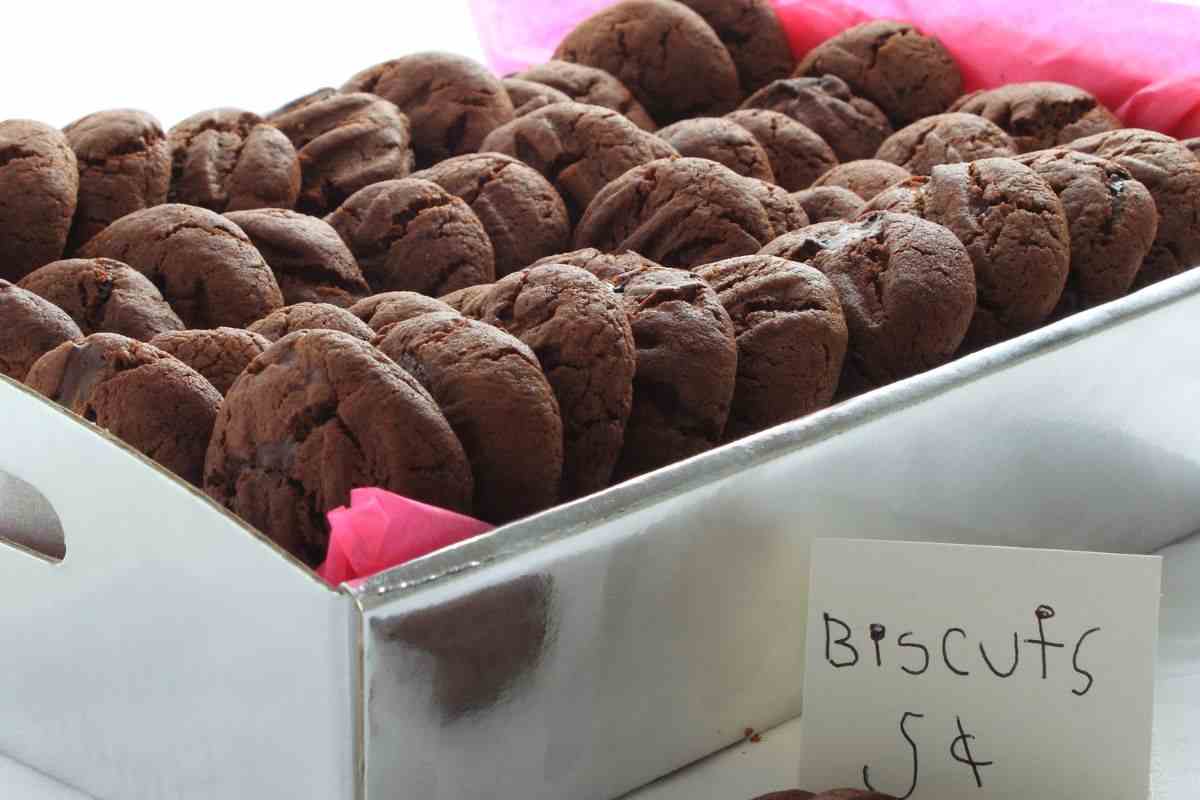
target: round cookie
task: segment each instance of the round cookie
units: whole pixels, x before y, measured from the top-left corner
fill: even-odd
[[[689,117],[719,115],[735,108],[740,96],[738,72],[729,53],[716,34],[700,15],[674,0],[625,0],[599,12],[580,24],[563,39],[555,53],[555,59],[588,65],[605,70],[626,85],[654,119],[664,125]]]
[[[488,234],[495,254],[495,275],[500,277],[527,266],[547,254],[562,250],[569,244],[571,230],[567,210],[562,198],[546,178],[535,169],[511,157],[495,153],[478,153],[449,159],[411,176],[435,183],[470,206]]]
[[[32,270],[61,258],[64,252],[76,207],[79,179],[77,159],[65,136],[57,130],[41,123],[24,120],[0,121],[0,279],[17,281]]]
[[[766,0],[680,0],[686,5],[701,15],[714,31],[725,46],[736,66],[743,95],[748,95],[774,80],[788,77],[796,64],[786,33],[771,4]]]
[[[925,117],[945,112],[962,92],[962,75],[952,56],[936,38],[922,34],[911,25],[887,20],[875,20],[855,26],[827,40],[808,53],[795,71],[798,76],[834,75],[845,81],[853,92],[878,105],[896,126],[905,126]]]
[[[171,129],[167,139],[172,161],[169,202],[199,206],[218,212],[270,207],[291,208],[295,205],[301,188],[301,167],[295,148],[284,134],[252,112],[226,108],[201,112],[186,119]]]
[[[1122,167],[1109,160],[1063,149],[1028,153],[1015,159],[1034,170],[1058,194],[1066,212],[1070,235],[1071,266],[1063,296],[1052,315],[1062,316],[1119,298],[1129,291],[1156,237],[1158,216],[1154,200],[1147,188]]]
[[[232,385],[250,363],[269,346],[270,342],[259,334],[236,328],[221,327],[212,329],[175,331],[161,334],[151,340],[150,344],[170,354],[201,374],[223,395],[227,394]]]
[[[120,334],[138,340],[148,342],[160,333],[182,330],[184,325],[151,281],[139,272],[121,262],[101,258],[97,259],[73,259],[54,262],[31,273],[20,281],[19,286],[40,296],[64,310],[75,322],[84,335],[103,332]]]
[[[774,182],[788,191],[797,191],[809,187],[818,177],[837,165],[838,161],[833,149],[818,135],[806,126],[782,113],[766,109],[744,109],[725,115],[729,119],[749,131],[766,151],[774,176]]]
[[[378,182],[406,177],[413,170],[414,160],[409,120],[390,101],[365,93],[319,95],[274,117],[272,121],[289,139],[298,151],[302,173],[301,192],[296,204],[297,210],[316,216],[322,216],[336,208],[358,190]]]
[[[1156,239],[1136,279],[1135,288],[1140,288],[1200,265],[1200,161],[1190,155],[1190,151],[1173,138],[1155,132],[1137,129],[1126,129],[1080,139],[1068,145],[1069,149],[1110,159],[1126,169],[1149,190],[1155,201],[1159,216],[1159,224]]]
[[[780,186],[753,178],[743,178],[743,184],[747,191],[757,199],[766,213],[772,229],[771,238],[805,227],[811,223],[807,214],[801,205],[785,190]]]
[[[492,130],[514,119],[514,106],[499,80],[484,67],[471,59],[451,53],[425,52],[410,55],[373,66],[353,76],[341,89],[345,92],[369,92],[394,103],[410,119],[417,167],[424,168],[450,157],[478,151],[483,141]]]
[[[840,186],[818,186],[792,194],[794,201],[801,206],[812,223],[816,223],[840,220],[845,221],[853,220],[861,214],[865,206],[863,199],[853,192]]]
[[[617,253],[605,253],[591,247],[547,257],[532,265],[539,266],[547,264],[556,264],[579,267],[591,273],[601,280],[610,281],[630,272],[645,268],[662,268],[661,265],[634,252],[628,251]]]
[[[348,334],[365,341],[372,341],[375,332],[361,320],[344,308],[322,303],[300,303],[281,308],[247,327],[248,331],[259,335],[271,342],[277,341],[294,332],[304,330],[332,330]]]
[[[523,116],[545,106],[561,102],[571,102],[572,98],[564,92],[541,83],[510,77],[502,80],[502,85],[509,96],[514,108],[514,118]]]
[[[284,117],[292,112],[339,94],[338,90],[331,87],[322,87],[297,98],[270,112],[265,117],[266,121],[273,125],[277,125],[277,119]]]
[[[905,168],[889,162],[876,159],[861,159],[838,165],[821,176],[813,183],[814,187],[836,186],[846,188],[859,196],[865,201],[869,201],[889,187],[912,177],[911,173]]]
[[[1080,88],[1066,84],[1049,82],[1030,82],[1005,85],[994,89],[977,91],[959,98],[951,107],[951,111],[980,115],[1005,130],[1015,142],[1019,152],[1023,153],[1065,145],[1074,140],[1122,128],[1120,120],[1091,94]]]
[[[845,82],[834,76],[827,75],[819,77],[782,79],[769,84],[746,100],[742,105],[743,109],[757,108],[778,111],[807,126],[830,145],[839,161],[872,158],[885,139],[893,133],[890,123],[880,108],[864,98],[853,95]]]
[[[924,218],[925,214],[925,191],[930,182],[929,176],[915,176],[891,186],[883,190],[868,202],[860,213],[860,217],[879,211],[889,211],[896,213],[909,214]]]
[[[680,121],[659,131],[658,135],[672,146],[681,156],[708,159],[722,164],[738,174],[774,183],[775,178],[767,152],[750,131],[730,119],[722,118],[703,117]]]
[[[434,296],[494,280],[494,252],[486,230],[465,202],[430,181],[409,178],[373,184],[355,193],[326,219],[354,254],[373,292],[412,291]]]
[[[461,312],[508,331],[531,348],[555,392],[563,424],[564,452],[562,499],[571,500],[607,488],[619,456],[632,404],[636,354],[632,332],[619,297],[611,287],[580,268],[552,264],[523,270],[503,278],[488,289],[471,293]]]
[[[168,204],[135,212],[115,222],[85,245],[80,254],[83,258],[109,258],[131,266],[150,279],[186,325],[195,328],[227,326],[241,327],[265,316],[283,304],[281,292],[271,270],[240,228],[219,214],[198,207]]]
[[[99,333],[77,341],[66,342],[40,358],[30,370],[26,381],[32,389],[113,435],[191,484],[200,485],[206,450],[221,401],[221,394],[195,370],[156,347],[117,334]]]
[[[834,396],[847,346],[847,325],[835,287],[823,274],[805,264],[762,255],[753,255],[714,262],[694,271],[712,286],[733,321],[738,352],[736,385],[724,438],[729,442],[801,417],[827,406]]]
[[[976,304],[975,274],[966,247],[947,229],[914,216],[886,213],[871,214],[857,223],[825,222],[780,238],[765,247],[762,254],[805,261],[829,277],[839,294],[849,331],[849,346],[840,380],[840,395],[850,396],[900,380],[948,362],[955,356],[969,328]]]
[[[631,170],[597,194],[575,230],[575,248],[593,247],[613,253],[631,249],[663,265],[685,269],[722,259],[756,252],[773,237],[772,221],[744,178],[717,163],[700,159],[663,159]]]
[[[567,95],[571,101],[608,108],[617,111],[643,130],[654,132],[658,127],[656,123],[624,84],[605,70],[583,64],[554,60],[529,68],[513,77],[552,87]]]
[[[4,319],[4,325],[0,327],[0,375],[23,382],[32,365],[43,355],[65,342],[82,337],[82,332],[66,312],[35,294],[0,278],[0,319]]]
[[[328,545],[327,511],[348,504],[353,487],[379,487],[423,503],[470,514],[474,480],[461,445],[430,394],[410,375],[368,343],[337,331],[309,330],[288,335],[255,358],[231,388],[217,418],[205,464],[204,489],[212,497],[311,567],[324,560]]]
[[[382,332],[390,325],[429,313],[447,312],[456,310],[451,306],[434,298],[412,292],[386,292],[365,298],[347,309],[353,315],[364,322],[377,334]]]
[[[345,307],[370,294],[370,289],[353,255],[334,229],[321,219],[285,209],[258,209],[227,213],[226,217],[242,229],[270,267],[282,292],[284,302],[289,305],[304,302],[328,303]]]
[[[501,153],[518,159],[539,172],[554,186],[566,204],[571,220],[577,220],[598,192],[629,170],[651,161],[676,155],[674,149],[660,138],[639,128],[619,113],[606,108],[576,103],[549,105],[497,129],[484,142],[481,150]]]
[[[534,353],[517,338],[493,326],[450,311],[426,314],[390,326],[376,341],[376,347],[419,380],[437,402],[461,443],[474,475],[474,516],[500,526],[557,504],[563,468],[563,425],[554,393]]]
[[[67,126],[64,133],[76,156],[79,170],[78,201],[66,251],[71,253],[114,221],[129,213],[165,202],[171,178],[172,163],[166,135],[157,119],[142,111],[123,109],[93,113]]]
[[[941,164],[962,163],[990,157],[1014,157],[1017,153],[1016,146],[1002,129],[980,116],[961,113],[946,113],[922,119],[898,131],[882,143],[875,158],[898,165],[915,175],[929,175],[933,167]]]

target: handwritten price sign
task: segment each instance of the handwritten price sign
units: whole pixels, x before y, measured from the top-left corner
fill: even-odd
[[[806,785],[852,786],[915,800],[994,800],[1017,797],[1086,797],[1090,800],[1139,800],[1148,794],[1155,657],[1161,577],[1160,559],[1072,552],[865,541],[819,540],[813,546],[804,688],[802,780]]]

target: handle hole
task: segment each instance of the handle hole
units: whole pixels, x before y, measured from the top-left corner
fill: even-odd
[[[60,519],[48,500],[30,484],[0,469],[0,544],[7,544],[53,563],[60,563],[66,555],[65,537]]]

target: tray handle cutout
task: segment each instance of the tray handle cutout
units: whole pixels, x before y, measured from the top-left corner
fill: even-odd
[[[66,555],[66,544],[61,520],[51,504],[42,493],[30,484],[0,469],[0,545],[12,545],[21,550],[53,563],[60,563]]]

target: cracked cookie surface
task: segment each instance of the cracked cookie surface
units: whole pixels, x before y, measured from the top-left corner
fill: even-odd
[[[839,220],[846,221],[854,220],[864,209],[865,203],[861,197],[848,189],[840,186],[818,186],[792,194],[793,200],[802,207],[811,222],[816,223]]]
[[[303,302],[278,309],[266,317],[248,326],[246,330],[259,335],[272,342],[276,341],[291,333],[303,330],[332,330],[351,335],[364,341],[371,341],[375,333],[364,322],[344,308],[324,303]]]
[[[809,187],[818,177],[837,165],[839,159],[826,141],[805,125],[777,111],[766,109],[744,109],[726,114],[727,118],[749,131],[767,152],[775,182],[788,191],[797,191]]]
[[[643,130],[654,132],[658,127],[654,120],[623,83],[607,71],[589,65],[557,60],[552,60],[543,64],[533,66],[513,76],[519,79],[545,85],[566,94],[570,101],[604,107],[617,111]]]
[[[1122,128],[1120,120],[1090,93],[1078,87],[1055,82],[1026,82],[1006,85],[992,89],[976,91],[960,98],[951,106],[950,111],[977,114],[996,124],[1010,135],[1021,153],[1062,146],[1078,139]]]
[[[687,6],[702,16],[728,50],[737,70],[743,94],[747,96],[771,81],[788,77],[792,72],[796,62],[785,31],[772,6],[767,0],[680,0]]]
[[[896,164],[914,175],[929,175],[933,167],[941,164],[962,163],[990,157],[1014,157],[1017,153],[1016,146],[1007,134],[995,124],[978,115],[959,113],[947,113],[924,118],[898,131],[882,143],[875,159]]]
[[[564,92],[547,85],[514,77],[502,79],[502,85],[512,101],[514,108],[514,118],[524,116],[548,105],[563,102],[572,102],[572,98]]]
[[[413,292],[401,292],[380,293],[363,299],[349,308],[349,312],[364,322],[377,334],[390,325],[417,317],[427,313],[434,313],[456,310],[440,300]]]
[[[659,131],[658,135],[678,151],[681,156],[708,159],[722,164],[740,175],[774,183],[775,178],[767,152],[751,132],[731,119],[724,118],[704,117],[680,121]]]
[[[887,188],[912,177],[911,173],[905,168],[889,162],[876,159],[861,159],[840,164],[826,172],[813,183],[813,187],[837,186],[850,190],[868,202]]]
[[[222,395],[226,394],[232,385],[253,359],[263,352],[270,343],[265,337],[239,328],[220,327],[212,329],[194,329],[163,333],[151,340],[150,344],[172,355],[205,377]]]
[[[59,131],[42,123],[24,120],[0,121],[0,278],[15,282],[33,270],[62,258],[76,209],[79,181],[77,159],[66,137]]]

